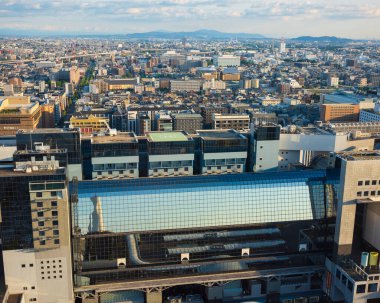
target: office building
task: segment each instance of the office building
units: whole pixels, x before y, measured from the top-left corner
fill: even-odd
[[[55,103],[51,102],[50,103],[46,103],[41,105],[41,128],[54,128],[56,119],[55,116]]]
[[[240,58],[239,56],[229,55],[223,55],[221,56],[214,56],[213,58],[213,62],[216,67],[227,67],[236,66],[240,66],[241,62],[240,63]]]
[[[343,122],[359,122],[359,105],[355,104],[322,104],[320,111],[320,120],[323,122],[329,122],[333,123],[338,122],[338,123]]]
[[[185,133],[193,134],[197,131],[195,130],[201,130],[203,127],[202,123],[203,119],[201,115],[199,114],[178,113],[172,115],[173,119],[173,130],[181,130],[187,132]]]
[[[130,79],[107,79],[103,81],[107,84],[107,90],[121,90],[134,89],[135,85],[139,84],[138,83],[138,79],[134,78]]]
[[[40,149],[29,151],[19,151],[16,157],[20,162],[15,162],[14,169],[0,169],[0,189],[2,221],[1,233],[5,283],[7,287],[6,295],[9,301],[20,302],[74,302],[72,263],[70,212],[65,168],[61,167],[55,156],[66,154],[64,150],[46,150],[39,144]]]
[[[184,132],[176,131],[170,132],[151,132],[147,133],[147,149],[148,177],[186,176],[193,175],[194,153],[194,140]]]
[[[240,130],[245,130],[250,128],[250,118],[248,114],[224,114],[214,113],[212,116],[213,129],[234,129],[239,131]]]
[[[15,135],[19,129],[30,130],[36,129],[36,128],[41,126],[41,110],[40,106],[38,102],[31,102],[30,97],[24,96],[17,97],[15,96],[10,96],[8,97],[0,97],[0,135]]]
[[[280,52],[281,54],[286,53],[286,43],[284,39],[282,39],[280,43]]]
[[[118,179],[139,178],[139,166],[138,143],[137,139],[134,133],[119,133],[112,136],[91,136],[91,155],[92,173],[91,175],[93,180],[100,179]]]
[[[191,91],[195,92],[199,92],[201,90],[202,82],[201,80],[170,80],[170,88],[171,92],[175,92],[184,91],[191,92]]]
[[[246,167],[248,152],[248,139],[243,135],[234,130],[202,130],[197,132],[200,138],[200,166],[199,173],[205,175],[214,174],[237,173],[241,173],[246,171]]]

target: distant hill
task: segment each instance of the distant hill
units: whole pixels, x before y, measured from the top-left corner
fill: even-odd
[[[264,39],[265,37],[259,34],[239,33],[230,33],[222,32],[214,30],[197,30],[199,31],[185,32],[176,32],[156,31],[141,33],[126,34],[126,38],[143,39],[179,39],[183,38],[204,39],[236,39],[234,38],[241,39]]]
[[[354,41],[355,40],[345,38],[341,38],[333,36],[322,36],[318,37],[308,36],[302,36],[300,37],[299,37],[291,39],[292,41],[307,42],[320,42],[345,43]]]

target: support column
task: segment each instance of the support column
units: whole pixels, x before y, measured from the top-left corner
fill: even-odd
[[[209,302],[212,301],[222,300],[223,298],[223,286],[207,286],[206,289],[206,295]]]
[[[163,302],[162,295],[162,290],[155,288],[153,289],[147,289],[146,294],[146,303],[161,303]]]

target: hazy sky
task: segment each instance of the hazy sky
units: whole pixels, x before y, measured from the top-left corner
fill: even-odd
[[[20,30],[41,30],[82,33],[123,33],[142,32],[155,30],[186,31],[201,29],[214,29],[229,32],[237,32],[258,33],[272,37],[293,37],[303,35],[334,35],[343,37],[364,38],[380,38],[380,0],[240,0],[0,0],[0,28],[10,28]]]

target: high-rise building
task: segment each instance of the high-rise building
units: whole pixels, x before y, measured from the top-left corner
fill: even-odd
[[[7,287],[8,300],[22,298],[22,302],[74,302],[73,286],[70,215],[69,196],[65,168],[61,167],[57,158],[67,152],[60,150],[46,150],[39,144],[40,149],[34,151],[22,150],[15,157],[21,162],[16,162],[14,169],[0,169],[0,192],[2,223],[1,233],[5,283]]]
[[[284,39],[281,39],[280,46],[280,53],[286,53],[286,43]]]

